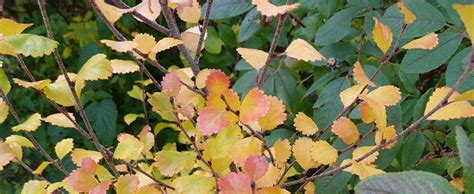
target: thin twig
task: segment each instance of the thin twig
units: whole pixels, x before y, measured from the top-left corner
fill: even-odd
[[[474,49],[471,54],[470,62],[462,74],[444,98],[430,111],[409,126],[400,133],[392,138],[380,144],[373,149],[362,156],[354,160],[357,162],[359,162],[384,148],[386,146],[391,144],[395,142],[402,137],[413,131],[417,129],[417,127],[425,121],[432,115],[442,108],[450,104],[448,101],[452,95],[459,87],[465,80],[467,78],[474,68]],[[303,183],[307,180],[312,181],[322,177],[329,176],[337,173],[353,165],[350,163],[343,166],[338,167],[324,173],[323,173],[309,177],[305,177],[300,179],[288,182],[281,185],[282,187],[286,187],[298,184]]]
[[[53,164],[53,165],[65,175],[69,174],[67,170],[56,160],[51,157],[44,149],[39,143],[33,135],[28,131],[24,131],[28,138],[30,140],[37,151],[46,158],[46,160]],[[7,105],[11,114],[12,114],[14,118],[17,122],[19,124],[21,124],[21,120],[14,108],[12,104],[2,89],[0,89],[0,93],[1,97]]]
[[[277,26],[275,30],[275,33],[271,43],[270,48],[268,52],[268,56],[266,60],[265,64],[262,69],[259,70],[257,75],[256,82],[257,87],[261,87],[263,83],[265,78],[265,74],[270,64],[274,57],[274,53],[278,44],[281,34],[282,33],[287,16],[286,12],[285,14],[280,15],[279,18]],[[286,4],[288,5],[292,2],[291,0],[287,0]]]
[[[19,159],[16,159],[17,162],[26,170],[31,174],[35,176],[36,178],[40,180],[47,181],[41,174],[37,174],[33,173],[34,171],[35,170],[31,170],[33,169],[26,164],[26,163]]]
[[[170,30],[170,36],[173,38],[181,40],[181,36],[175,19],[173,15],[173,13],[168,6],[168,1],[166,0],[159,0],[162,7],[162,12],[164,16]],[[198,65],[193,58],[192,58],[190,53],[184,45],[179,45],[177,46],[179,50],[183,55],[185,59],[188,63],[191,68],[194,75],[195,76],[197,76],[200,70]]]
[[[213,0],[208,0],[207,3],[207,5],[205,15],[202,26],[200,28],[200,32],[201,32],[198,43],[195,56],[195,63],[198,64],[199,64],[200,58],[202,54],[202,48],[204,41],[205,36],[207,31],[207,28],[209,21],[210,14],[213,2]]]
[[[112,164],[113,159],[106,153],[105,149],[99,142],[92,126],[86,114],[85,113],[84,109],[80,103],[79,96],[76,91],[75,87],[75,83],[71,80],[68,74],[67,70],[57,49],[53,51],[54,57],[65,79],[68,84],[74,100],[76,110],[79,112],[80,116],[84,122],[87,130],[92,138],[92,142],[96,148],[100,152],[108,166],[112,169],[114,176],[119,176],[119,174],[113,163]],[[47,34],[48,38],[54,39],[45,6],[45,0],[37,0],[37,4],[38,4]]]

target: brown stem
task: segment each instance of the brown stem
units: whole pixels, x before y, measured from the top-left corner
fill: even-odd
[[[195,61],[196,64],[199,64],[200,58],[202,54],[202,47],[204,42],[204,38],[207,31],[207,28],[209,21],[210,14],[213,2],[213,0],[208,0],[205,14],[205,18],[204,18],[202,26],[200,29],[201,33],[199,38],[198,45],[196,50]]]
[[[40,180],[47,181],[41,174],[36,174],[32,173],[35,171],[33,170],[31,170],[33,169],[26,164],[26,163],[19,159],[16,159],[17,162],[26,170],[31,174],[35,176],[36,178]]]
[[[284,24],[286,20],[287,15],[286,13],[281,15],[280,15],[275,33],[271,43],[270,48],[268,52],[268,56],[266,60],[265,64],[262,69],[259,70],[257,76],[256,80],[257,84],[255,85],[260,88],[264,82],[265,74],[267,70],[269,65],[273,59],[274,57],[274,53],[278,44],[280,37],[284,27]],[[292,2],[291,0],[287,0],[286,4],[288,5]]]
[[[61,163],[58,163],[58,161],[52,158],[44,149],[39,143],[33,135],[28,131],[24,131],[28,138],[32,143],[37,151],[46,158],[46,160],[53,164],[53,165],[65,175],[69,174],[67,170],[63,167]],[[2,89],[0,89],[0,93],[1,97],[5,102],[9,108],[9,110],[13,117],[14,117],[18,124],[21,124],[21,120],[14,108],[12,104]]]
[[[92,142],[96,148],[100,152],[108,166],[112,169],[114,175],[118,178],[119,174],[113,163],[112,164],[113,159],[106,153],[105,149],[99,142],[94,132],[94,130],[81,104],[80,103],[79,96],[76,91],[75,87],[75,83],[71,80],[68,74],[67,70],[57,49],[53,51],[54,57],[65,79],[68,84],[74,100],[76,109],[79,113],[81,117],[85,124],[87,130],[92,138]],[[54,39],[45,6],[45,0],[37,0],[37,4],[38,4],[47,34],[48,38]]]
[[[471,55],[470,61],[467,67],[459,78],[440,103],[437,104],[433,109],[413,123],[399,134],[390,139],[385,142],[380,144],[373,149],[362,156],[354,160],[358,162],[368,157],[384,148],[386,146],[391,144],[395,142],[402,137],[413,131],[417,129],[417,127],[425,121],[432,115],[440,109],[448,105],[449,104],[448,100],[452,95],[459,87],[465,80],[467,78],[474,68],[474,49]],[[337,173],[353,165],[349,163],[349,164],[335,168],[327,172],[312,176],[303,178],[285,183],[280,186],[286,187],[298,184],[303,183],[307,180],[311,181],[323,177],[332,175]]]
[[[181,35],[172,12],[168,6],[168,1],[166,0],[159,0],[161,5],[163,14],[170,30],[170,34],[172,38],[173,38],[181,40]],[[189,51],[184,45],[179,45],[177,46],[179,50],[183,55],[185,59],[189,64],[191,68],[194,75],[195,76],[197,76],[200,70],[198,65],[192,57]]]

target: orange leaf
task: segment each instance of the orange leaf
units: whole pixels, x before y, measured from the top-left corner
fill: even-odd
[[[355,61],[357,62],[354,65],[353,72],[353,76],[355,80],[356,80],[358,84],[368,85],[374,87],[375,85],[367,76],[364,71],[364,70],[361,65],[359,61]]]
[[[364,101],[360,103],[360,113],[361,119],[365,124],[371,123],[375,121],[375,116],[372,109],[368,103]]]
[[[254,89],[250,90],[244,98],[241,105],[240,109],[240,113],[239,117],[241,122],[244,124],[248,124],[252,122],[256,121],[262,117],[268,112],[270,105],[270,101],[269,101],[267,96],[265,95],[263,91],[257,88],[252,88]]]
[[[263,131],[270,130],[275,128],[286,120],[287,115],[285,112],[285,107],[282,102],[281,100],[274,96],[269,96],[268,99],[270,103],[270,107],[267,114],[263,117],[258,120],[258,122],[260,126]]]
[[[98,185],[98,181],[95,178],[94,174],[86,171],[81,168],[80,168],[71,172],[67,178],[65,180],[68,185],[76,192],[88,192]]]
[[[206,88],[211,95],[214,94],[219,95],[226,91],[229,87],[230,86],[230,82],[229,78],[225,75],[225,73],[219,70],[211,70],[211,71],[207,77],[206,82]]]
[[[351,120],[346,117],[340,117],[339,119],[334,121],[332,127],[332,132],[334,132],[337,136],[343,140],[345,144],[352,144],[358,141],[359,139],[360,134],[357,127]]]
[[[205,135],[211,135],[229,127],[237,121],[237,117],[232,113],[223,109],[211,107],[205,107],[197,114],[199,115],[197,119],[197,129],[198,129]]]
[[[428,34],[420,38],[413,40],[410,42],[404,45],[402,48],[407,49],[422,49],[431,50],[437,46],[438,44],[438,35],[433,32],[433,33]]]
[[[377,130],[375,136],[375,141],[377,145],[381,144],[381,143],[389,140],[397,135],[396,132],[396,131],[393,125]],[[385,147],[387,149],[392,148],[394,145],[395,147],[395,142],[390,144]]]

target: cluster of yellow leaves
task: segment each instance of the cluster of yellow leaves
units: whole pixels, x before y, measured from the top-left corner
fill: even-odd
[[[473,90],[460,94],[454,90],[453,93],[444,106],[433,113],[428,117],[428,120],[445,120],[474,117],[474,108],[469,101],[474,101],[474,90]],[[452,88],[444,87],[442,88],[437,88],[430,97],[426,105],[424,115],[428,114],[439,105],[452,90]]]
[[[376,168],[376,167],[373,163],[377,158],[378,154],[380,153],[376,152],[372,154],[368,157],[362,160],[358,161],[359,157],[360,158],[375,148],[375,146],[367,146],[363,147],[359,147],[354,150],[352,154],[352,159],[347,159],[343,161],[342,160],[341,166],[344,166],[349,164],[352,165],[348,167],[343,170],[357,175],[358,175],[361,180],[373,175],[385,173],[385,172],[381,170]]]

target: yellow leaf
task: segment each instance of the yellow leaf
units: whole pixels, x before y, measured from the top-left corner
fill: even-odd
[[[138,188],[139,180],[137,176],[135,175],[123,175],[118,178],[116,183],[114,184],[115,188],[117,194],[130,194],[135,192]]]
[[[173,180],[173,186],[174,184],[178,193],[188,194],[201,193],[209,193],[213,190],[215,183],[215,179],[212,177],[195,174],[193,175],[185,176],[181,176]]]
[[[0,99],[0,124],[4,122],[7,118],[9,113],[9,108],[5,101],[2,99]]]
[[[295,118],[294,121],[294,125],[297,131],[301,132],[304,135],[312,135],[316,133],[319,129],[315,122],[314,122],[312,118],[309,117],[302,112],[298,112],[300,113],[297,113]]]
[[[95,175],[96,175],[99,180],[99,181],[103,182],[102,181],[112,180],[114,177],[104,166],[100,165],[98,165],[96,169]]]
[[[272,187],[267,187],[257,190],[256,194],[289,194],[291,193],[286,190],[278,186],[274,186]],[[309,185],[308,183],[307,185]],[[310,183],[311,185],[311,182]]]
[[[262,142],[258,139],[254,137],[246,137],[248,138],[241,139],[236,142],[232,147],[232,154],[230,154],[231,159],[232,159],[237,166],[244,166],[244,164],[248,157],[254,155],[259,155],[261,154]]]
[[[15,56],[17,53],[9,42],[3,39],[3,38],[0,33],[0,54],[9,55]]]
[[[5,95],[7,95],[11,89],[11,85],[9,81],[8,77],[5,72],[4,68],[0,68],[0,87],[3,91]]]
[[[356,81],[358,84],[367,85],[374,87],[375,85],[367,76],[359,61],[355,61],[357,62],[354,65],[353,72],[353,76]]]
[[[115,59],[110,61],[112,69],[112,73],[117,74],[122,74],[131,73],[139,71],[139,67],[134,61],[126,60],[119,60]]]
[[[161,12],[161,6],[159,1],[153,0],[143,0],[141,3],[130,9],[142,15],[146,18],[151,21],[155,21],[157,19]],[[136,17],[134,18],[138,20],[138,21],[142,21],[142,20]]]
[[[349,118],[345,117],[340,117],[340,118],[334,121],[332,127],[331,131],[344,141],[345,144],[352,144],[358,141],[360,136],[360,134],[357,127]]]
[[[52,183],[47,187],[47,194],[52,194],[52,193],[60,188],[65,186],[65,182],[63,181],[60,182]]]
[[[268,99],[270,103],[270,107],[268,113],[264,116],[258,120],[258,122],[260,126],[263,131],[275,129],[278,125],[283,124],[283,123],[286,119],[287,114],[285,112],[285,107],[281,100],[274,96],[269,96]]]
[[[186,22],[191,23],[198,23],[199,20],[201,15],[201,7],[197,1],[198,0],[193,0],[192,2],[192,6],[180,6],[178,5],[177,9],[177,13],[180,19]]]
[[[289,139],[278,139],[275,143],[271,150],[273,153],[275,158],[276,164],[277,162],[278,167],[282,168],[285,167],[286,162],[291,155],[291,146],[289,141],[287,140]]]
[[[343,170],[349,172],[350,172],[359,176],[360,179],[362,180],[368,177],[373,175],[385,173],[385,172],[370,165],[368,165],[362,164],[350,159],[345,159],[341,164],[341,166],[344,166],[350,163],[353,165]]]
[[[45,161],[41,163],[33,172],[33,174],[41,174],[44,170],[50,163],[51,162]]]
[[[314,182],[307,182],[309,183],[305,186],[304,187],[305,193],[303,194],[314,194],[316,191],[316,186]]]
[[[137,45],[136,49],[143,54],[147,55],[150,54],[153,48],[157,43],[155,39],[152,35],[144,33],[140,33],[135,35],[133,41],[137,43]],[[143,60],[144,58],[140,55],[137,53],[135,53],[134,56],[138,58]],[[151,57],[153,59],[155,58],[154,53],[153,53],[148,57]]]
[[[252,0],[252,4],[255,5],[256,5],[257,10],[261,12],[262,15],[269,17],[273,17],[278,15],[282,15],[295,9],[299,7],[299,3],[292,4],[288,5],[285,5],[277,6],[271,3],[267,0]]]
[[[352,158],[355,160],[363,156],[367,153],[373,150],[376,146],[361,146],[363,147],[358,147],[354,150],[352,154]],[[379,154],[378,150],[377,152],[375,152],[366,158],[359,162],[361,164],[370,164],[374,162],[377,158]]]
[[[24,24],[18,23],[10,19],[5,18],[1,18],[0,21],[0,26],[2,26],[2,28],[0,28],[0,34],[4,35],[2,36],[7,36],[16,35],[21,33],[27,28],[33,25],[31,24]]]
[[[376,131],[375,138],[376,145],[380,145],[383,142],[385,142],[391,139],[397,135],[395,128],[393,125],[387,127],[379,129]],[[396,145],[394,144],[397,142],[394,142],[390,144],[384,147],[387,149],[391,148]]]
[[[27,147],[31,148],[34,147],[33,143],[28,139],[22,136],[18,135],[11,135],[5,139],[5,142],[9,144],[15,143],[22,147]]]
[[[374,18],[375,24],[374,28],[372,32],[372,37],[376,44],[382,51],[383,53],[387,53],[392,43],[392,33],[390,29],[385,25],[379,21],[375,16]]]
[[[453,186],[461,192],[464,192],[465,188],[464,187],[464,178],[462,177],[455,177],[457,178],[453,178],[450,182]]]
[[[144,118],[144,114],[134,114],[130,113],[132,114],[128,114],[124,116],[124,120],[127,125],[129,125],[138,118]]]
[[[126,52],[131,51],[135,48],[137,47],[137,43],[133,41],[122,41],[104,40],[99,41],[104,44],[114,50],[120,52]]]
[[[460,93],[454,92],[452,96],[448,100],[450,103],[438,110],[427,119],[430,120],[446,120],[471,117],[474,113],[474,107],[467,101],[453,101]],[[424,113],[425,115],[430,112],[444,99],[451,89],[452,88],[445,87],[441,88],[437,88],[433,93],[429,99],[426,105],[425,111]]]
[[[71,152],[74,147],[73,139],[71,138],[66,138],[68,139],[64,139],[57,143],[55,147],[55,152],[57,156],[60,160],[70,152]]]
[[[73,150],[71,155],[71,159],[77,166],[81,166],[82,164],[82,160],[86,158],[90,158],[96,162],[97,164],[102,158],[101,152],[88,150],[77,148]]]
[[[283,169],[280,169],[273,165],[269,165],[269,167],[267,171],[262,177],[257,180],[256,184],[258,188],[266,187],[270,187],[276,185],[277,182],[281,176],[282,172]]]
[[[406,7],[402,1],[401,1],[397,3],[397,5],[400,11],[404,16],[404,20],[405,24],[409,24],[413,23],[416,19],[416,16]]]
[[[365,86],[364,84],[358,84],[346,89],[339,94],[339,96],[344,107],[347,107],[351,105],[358,97],[362,92]]]
[[[270,102],[267,98],[269,97],[264,94],[264,91],[256,87],[256,88],[251,89],[243,99],[240,108],[240,113],[239,118],[241,123],[248,124],[252,122],[257,121],[268,113]]]
[[[46,181],[34,180],[30,180],[23,185],[23,189],[21,190],[21,194],[46,194],[46,187],[50,184]]]
[[[464,92],[463,94],[456,96],[451,100],[454,101],[474,101],[474,90],[469,90],[471,91]]]
[[[68,84],[64,78],[60,77],[58,77],[58,79],[54,82],[49,84],[45,87],[43,89],[44,92],[47,97],[48,98],[59,104],[68,107],[66,106],[71,106],[75,105],[75,101],[70,88]],[[83,81],[77,81],[76,84],[76,91],[80,98],[81,91],[84,86],[85,85]],[[73,79],[73,77],[70,78]]]
[[[67,118],[63,113],[57,113],[47,116],[48,117],[41,119],[44,121],[52,124],[53,125],[54,125],[67,128],[75,128],[75,127],[74,123]],[[75,118],[73,114],[72,113],[68,113],[68,114],[74,121],[75,123]]]
[[[176,46],[179,45],[183,44],[183,41],[176,39],[168,37],[166,37],[158,41],[156,45],[154,45],[151,51],[151,52],[158,53],[168,49]]]
[[[92,80],[90,81],[98,80],[102,80],[107,79],[112,76],[112,67],[110,62],[106,57],[106,55],[102,54],[96,54],[87,61],[82,67],[78,73],[76,77],[77,80]]]
[[[327,142],[322,140],[315,142],[312,147],[308,147],[307,149],[310,149],[312,159],[321,164],[329,165],[335,162],[336,162],[338,155],[338,151]]]
[[[185,47],[192,52],[196,52],[197,48],[201,33],[199,24],[198,26],[195,26],[181,33],[181,39],[183,42]],[[204,41],[206,40],[207,36],[207,32],[205,32]],[[204,46],[202,46],[201,50],[204,49]]]
[[[136,160],[140,157],[144,148],[144,147],[143,143],[138,140],[138,139],[131,135],[129,134],[123,133],[118,136],[118,142],[119,142],[114,152],[114,158],[125,160],[125,161]]]
[[[458,13],[460,16],[465,26],[466,31],[469,36],[471,40],[471,45],[473,41],[474,43],[474,4],[467,5],[455,4],[454,3],[453,7]]]
[[[269,55],[268,53],[257,49],[241,48],[237,48],[237,51],[246,62],[251,65],[254,69],[258,70],[265,66],[266,61]]]
[[[411,41],[403,46],[402,48],[407,49],[422,49],[431,50],[437,46],[438,44],[438,35],[433,32],[422,37]]]
[[[129,12],[129,10],[121,9],[114,6],[108,4],[103,0],[94,0],[98,7],[103,13],[105,17],[109,22],[114,23],[121,18],[121,16],[125,13]]]
[[[307,170],[311,168],[315,168],[319,166],[319,165],[310,155],[310,149],[315,146],[315,142],[313,142],[310,138],[306,137],[302,137],[298,139],[297,139],[292,147],[293,155],[298,163],[303,169]]]
[[[12,130],[16,132],[22,130],[30,132],[36,131],[36,130],[40,125],[41,127],[41,116],[39,113],[35,113],[29,117],[26,121],[16,126],[12,127]]]
[[[383,86],[376,89],[367,94],[367,97],[375,101],[380,104],[384,105],[385,106],[393,106],[397,104],[400,100],[401,98],[401,94],[398,88],[394,86],[390,85],[386,86]]]
[[[154,164],[158,169],[162,175],[171,177],[172,176],[180,172],[185,169],[192,169],[192,168],[195,163],[196,158],[196,154],[193,152],[163,151],[161,151],[155,154],[155,160],[156,162]]]
[[[243,136],[241,132],[241,128],[237,125],[234,125],[218,133],[216,137],[206,140],[205,145],[204,143],[205,148],[203,152],[204,158],[209,160],[212,159],[224,158],[230,156],[233,152],[232,150],[233,146],[237,144],[237,142],[243,138]]]
[[[51,80],[48,79],[36,81],[34,82],[30,82],[22,80],[15,78],[13,78],[13,82],[25,88],[29,88],[32,87],[38,90],[40,90],[47,86],[47,85],[51,83]]]
[[[370,111],[370,113],[369,114],[373,116],[373,120],[374,119],[376,124],[379,129],[384,128],[386,127],[387,123],[386,107],[382,104],[376,101],[371,98],[366,97],[362,96],[361,98],[366,102],[369,108],[369,109],[363,111]],[[368,113],[363,113],[366,114]]]
[[[309,43],[302,39],[297,39],[293,41],[292,41],[285,51],[286,55],[290,57],[308,62],[322,61],[326,61],[326,58],[320,53],[310,44]]]

